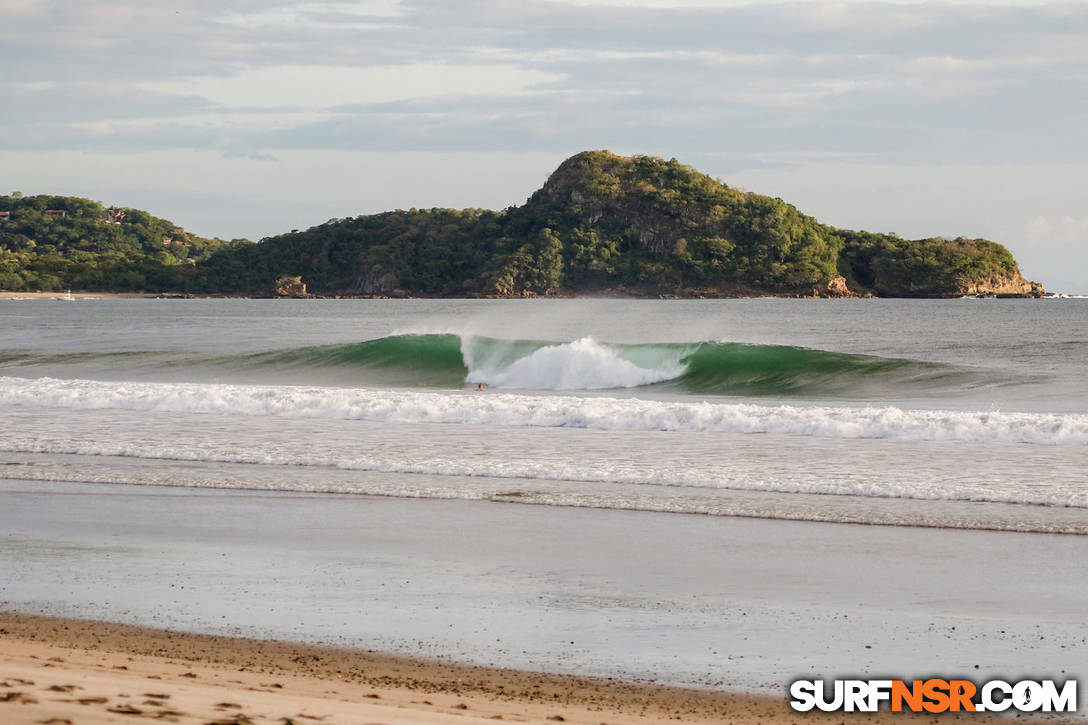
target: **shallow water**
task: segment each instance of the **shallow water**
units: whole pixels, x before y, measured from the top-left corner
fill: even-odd
[[[812,523],[447,500],[137,486],[1,481],[0,607],[25,612],[103,619],[163,628],[358,647],[496,666],[636,679],[679,685],[783,694],[788,682],[799,677],[964,675],[975,679],[1049,676],[1062,680],[1088,670],[1083,611],[1088,537]]]

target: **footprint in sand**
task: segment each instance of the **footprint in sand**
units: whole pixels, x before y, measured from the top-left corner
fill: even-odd
[[[0,703],[25,704],[37,704],[38,700],[31,696],[21,691],[13,691],[9,692],[0,693]]]
[[[50,685],[46,690],[54,692],[69,693],[82,688],[76,685]]]

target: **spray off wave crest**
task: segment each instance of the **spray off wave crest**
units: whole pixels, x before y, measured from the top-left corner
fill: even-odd
[[[357,370],[362,381],[411,387],[458,387],[467,382],[502,389],[574,391],[635,388],[652,385],[689,394],[712,395],[857,395],[862,391],[891,393],[902,389],[944,388],[972,381],[967,372],[938,364],[787,346],[720,342],[614,344],[587,337],[569,342],[537,340],[508,340],[465,334],[399,334],[358,343],[282,350],[223,360],[219,364],[297,369],[337,367]]]
[[[503,388],[550,390],[595,390],[639,387],[681,378],[687,370],[684,348],[675,346],[657,346],[655,356],[644,355],[642,359],[625,357],[623,347],[603,345],[588,337],[564,344],[518,343],[507,345],[495,340],[464,337],[461,342],[462,356],[468,371],[465,381]],[[647,345],[628,348],[654,349]]]
[[[901,409],[895,406],[854,407],[672,402],[626,398],[522,395],[509,393],[433,392],[282,386],[255,386],[179,383],[133,383],[0,377],[0,404],[75,409],[109,409],[190,413],[426,423],[585,428],[601,430],[756,433],[843,438],[896,438],[908,440],[950,440],[1058,445],[1088,445],[1088,414],[1059,414]]]

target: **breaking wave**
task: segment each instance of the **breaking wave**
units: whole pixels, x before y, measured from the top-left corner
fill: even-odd
[[[770,405],[642,400],[635,398],[587,397],[501,393],[446,392],[180,383],[133,383],[0,377],[0,404],[79,409],[103,409],[425,423],[587,428],[601,430],[760,433],[841,438],[894,438],[910,440],[950,440],[1065,445],[1088,445],[1088,414],[1059,414],[985,411],[914,410],[890,406],[869,407]]]
[[[403,334],[352,344],[297,348],[221,360],[220,364],[297,369],[337,367],[357,369],[362,380],[412,387],[456,387],[468,383],[504,389],[537,390],[598,390],[631,388],[653,385],[689,394],[730,395],[858,394],[930,387],[947,387],[978,382],[969,372],[934,363],[823,351],[790,346],[716,342],[630,344],[606,343],[587,337],[570,342],[531,340],[505,340],[480,336],[445,334]]]

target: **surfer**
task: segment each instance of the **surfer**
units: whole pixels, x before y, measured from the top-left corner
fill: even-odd
[[[478,383],[478,384],[475,390],[482,393],[483,389],[482,383]]]

